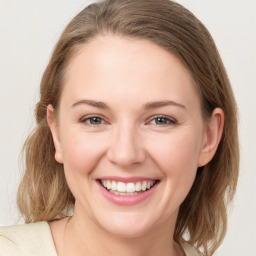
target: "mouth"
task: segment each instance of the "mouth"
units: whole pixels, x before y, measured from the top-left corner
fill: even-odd
[[[150,190],[158,183],[161,181],[157,180],[143,180],[135,182],[125,182],[107,179],[99,179],[98,181],[101,186],[106,190],[111,193],[118,196],[135,196]]]

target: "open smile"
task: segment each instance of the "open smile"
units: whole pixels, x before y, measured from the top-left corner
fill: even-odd
[[[100,186],[101,191],[106,198],[112,202],[117,203],[115,204],[129,205],[138,203],[142,201],[152,194],[155,189],[155,187],[159,184],[160,180],[143,180],[131,182],[127,182],[110,179],[98,179],[97,181]]]
[[[113,180],[114,181],[108,180],[100,180],[103,187],[107,189],[108,191],[117,195],[121,195],[126,196],[136,195],[141,192],[143,192],[150,189],[155,185],[157,181],[156,180],[152,181],[146,181],[132,182],[126,183],[119,181],[118,182]]]

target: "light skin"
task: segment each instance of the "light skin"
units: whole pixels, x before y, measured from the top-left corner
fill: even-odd
[[[224,119],[223,111],[218,108],[214,110],[210,119],[206,121],[202,119],[200,100],[194,83],[190,73],[177,57],[149,41],[124,38],[109,35],[96,38],[89,43],[84,45],[72,59],[67,70],[59,107],[56,118],[52,105],[48,106],[47,113],[48,122],[52,133],[56,150],[55,158],[59,163],[63,163],[67,182],[76,200],[73,217],[50,223],[51,228],[58,255],[139,255],[151,255],[176,256],[184,253],[172,240],[179,207],[193,184],[198,167],[207,164],[215,154],[222,134]],[[106,199],[100,191],[97,180],[107,176],[112,176],[125,178],[144,177],[159,181],[153,193],[143,201],[130,205],[118,205]]]

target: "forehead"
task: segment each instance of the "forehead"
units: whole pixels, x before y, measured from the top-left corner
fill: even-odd
[[[81,48],[71,60],[67,68],[65,75],[64,94],[67,93],[71,97],[90,97],[97,100],[100,97],[108,96],[112,99],[113,93],[117,95],[119,99],[124,101],[130,97],[136,98],[141,101],[143,96],[144,101],[161,100],[157,98],[167,97],[168,93],[173,100],[183,94],[192,95],[196,94],[196,87],[189,71],[177,57],[163,48],[147,40],[135,39],[113,36],[101,36],[82,46]]]

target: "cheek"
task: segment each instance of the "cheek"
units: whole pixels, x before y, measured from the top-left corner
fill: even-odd
[[[172,134],[168,136],[161,138],[160,137],[153,142],[151,146],[151,151],[154,156],[161,161],[162,165],[166,163],[166,166],[181,166],[189,164],[192,164],[193,166],[197,166],[197,162],[200,150],[201,141],[200,141],[199,137],[194,135],[190,132],[191,133],[176,134]]]
[[[103,140],[102,136],[95,136],[91,134],[86,134],[82,132],[74,132],[76,131],[68,132],[66,131],[64,136],[62,139],[62,149],[64,170],[67,182],[70,189],[75,198],[80,202],[85,201],[84,205],[89,205],[87,202],[88,198],[87,197],[92,189],[92,184],[91,179],[93,179],[93,171],[97,166],[101,157],[104,152],[104,146],[102,142]]]
[[[197,165],[200,151],[201,142],[200,137],[190,131],[186,133],[172,134],[169,136],[165,136],[165,138],[157,138],[151,146],[151,153],[150,153],[152,157],[167,180],[167,182],[172,183],[170,187],[183,187],[183,188],[187,187],[188,189],[192,186],[196,173],[197,169]]]
[[[98,162],[100,158],[104,152],[104,146],[102,142],[104,140],[101,135],[86,134],[82,132],[73,132],[67,133],[66,131],[65,136],[62,141],[62,151],[63,155],[64,167],[67,171],[72,171],[72,173],[85,174],[90,172],[94,169]]]

